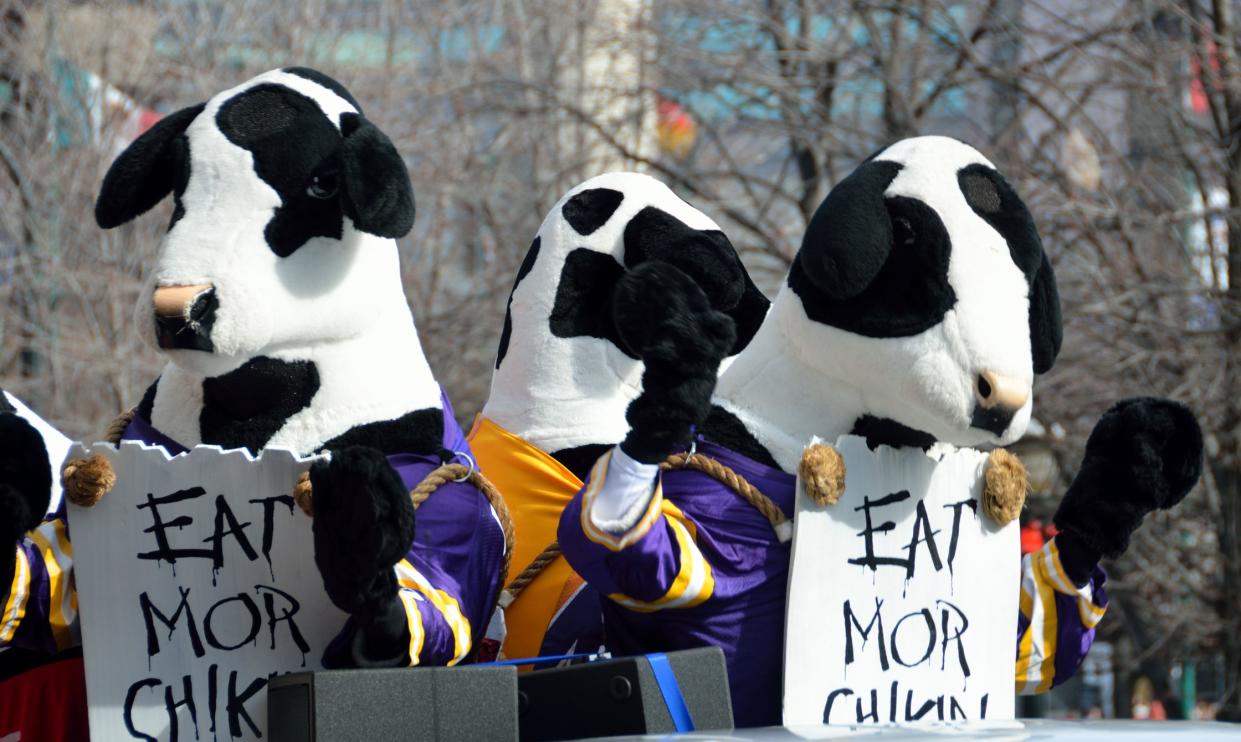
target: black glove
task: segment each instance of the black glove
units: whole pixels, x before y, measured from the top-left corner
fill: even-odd
[[[729,352],[735,340],[734,322],[726,315],[712,309],[706,296],[696,283],[673,265],[651,260],[628,271],[615,286],[612,299],[613,319],[620,339],[645,365],[642,394],[628,406],[626,417],[631,429],[621,446],[625,453],[641,463],[656,464],[689,442],[692,428],[702,423],[710,411],[719,365]]]
[[[1061,532],[1056,538],[1063,567],[1076,585],[1084,585],[1101,557],[1116,558],[1127,549],[1131,535],[1150,511],[1171,509],[1184,498],[1200,478],[1203,460],[1202,433],[1192,412],[1182,404],[1170,400],[1142,397],[1120,401],[1103,415],[1089,437],[1081,467],[1052,520]]]
[[[370,664],[403,654],[409,639],[404,611],[400,604],[394,566],[406,555],[414,539],[415,512],[403,482],[380,451],[365,447],[350,447],[332,452],[331,460],[314,463],[310,470],[314,509],[313,530],[316,562],[331,602],[354,617],[360,635],[355,643]]]
[[[51,469],[42,436],[26,420],[11,412],[0,412],[0,606],[7,599],[16,558],[15,546],[27,532],[38,526],[43,520],[49,506],[51,493]]]

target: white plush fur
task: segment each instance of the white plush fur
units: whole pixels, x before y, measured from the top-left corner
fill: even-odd
[[[651,177],[637,173],[619,172],[593,177],[566,193],[546,217],[538,232],[541,244],[537,260],[512,296],[512,332],[507,355],[493,377],[491,390],[482,414],[548,453],[588,444],[610,444],[622,440],[629,429],[624,414],[630,402],[639,394],[643,366],[607,340],[594,338],[559,338],[550,333],[549,320],[565,258],[574,249],[583,247],[612,256],[620,264],[624,257],[623,230],[633,216],[648,206],[658,207],[696,230],[719,230],[718,224],[674,194],[666,185]],[[622,202],[606,224],[587,237],[578,234],[561,215],[562,205],[579,192],[595,188],[609,188],[625,194]]]
[[[785,286],[754,339],[721,376],[714,401],[737,416],[784,470],[794,472],[804,446],[816,435],[829,441],[849,431],[857,418],[865,414],[888,418],[957,446],[1004,445],[1019,439],[1030,421],[1031,396],[1001,437],[969,426],[975,404],[974,383],[980,371],[988,370],[1032,384],[1033,377],[1028,318],[1028,285],[1001,235],[971,210],[958,186],[956,172],[970,163],[992,166],[980,153],[959,141],[942,137],[922,137],[900,141],[877,157],[905,165],[884,195],[917,198],[937,211],[953,243],[948,275],[958,301],[939,324],[918,335],[904,338],[868,338],[809,320],[799,297]]]
[[[274,70],[212,98],[188,128],[192,173],[183,199],[185,214],[164,237],[158,260],[136,307],[143,338],[153,338],[152,293],[157,286],[208,284],[214,287],[219,304],[211,334],[216,351],[161,350],[169,359],[158,387],[152,417],[154,426],[186,446],[198,445],[203,378],[231,371],[255,356],[315,362],[321,385],[310,407],[290,418],[268,444],[307,451],[361,423],[394,418],[415,409],[441,407],[439,388],[424,357],[402,287],[395,241],[360,232],[345,216],[342,239],[315,238],[287,257],[278,257],[268,246],[263,232],[281,198],[255,173],[252,153],[230,142],[214,123],[222,103],[257,84],[276,83],[290,87],[314,100],[337,127],[342,113],[356,110],[333,92],[299,76]]]

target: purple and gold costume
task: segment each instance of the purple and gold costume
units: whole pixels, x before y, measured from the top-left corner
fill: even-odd
[[[734,715],[738,727],[780,724],[784,617],[791,543],[781,543],[766,518],[722,483],[694,469],[676,469],[660,473],[646,508],[634,526],[619,534],[600,529],[589,513],[607,475],[611,451],[598,460],[586,483],[561,516],[559,531],[560,548],[575,570],[607,597],[602,606],[609,647],[617,654],[636,654],[712,645],[722,647],[728,668]],[[1065,680],[1076,670],[1093,640],[1093,628],[1106,608],[1100,569],[1085,589],[1066,592],[1054,545],[1039,559],[1027,559],[1023,566],[1023,593],[1018,635],[1018,691],[1041,692]],[[700,438],[697,451],[732,469],[765,494],[791,518],[794,511],[795,477]]]
[[[486,626],[499,591],[505,539],[497,518],[485,496],[469,483],[450,482],[440,486],[417,510],[415,539],[405,558],[395,567],[408,622],[411,643],[404,661],[410,665],[454,665],[466,657]],[[13,645],[51,653],[79,643],[76,622],[76,594],[73,586],[72,551],[62,513],[41,525],[21,543],[13,583],[0,625],[0,649]],[[435,455],[398,454],[387,457],[407,488],[412,488],[443,462]],[[173,456],[187,450],[136,415],[121,439],[162,446]],[[352,617],[324,653],[327,667],[351,665],[350,648],[355,630]],[[445,395],[443,448],[468,455],[470,450]]]

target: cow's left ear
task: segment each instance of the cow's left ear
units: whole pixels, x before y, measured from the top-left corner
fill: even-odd
[[[175,188],[179,170],[184,170],[179,160],[189,155],[183,137],[187,128],[206,105],[201,103],[165,116],[129,145],[113,162],[104,178],[95,206],[95,217],[99,226],[108,229],[124,224],[151,209]]]
[[[404,162],[391,141],[372,123],[358,114],[346,113],[341,116],[341,130],[344,137],[341,154],[341,187],[343,211],[359,230],[385,238],[399,238],[408,233],[414,224],[415,211],[413,191]]]
[[[1034,372],[1038,374],[1045,373],[1051,369],[1060,350],[1062,342],[1062,322],[1060,304],[1054,273],[1045,251],[1030,286],[1029,326]]]

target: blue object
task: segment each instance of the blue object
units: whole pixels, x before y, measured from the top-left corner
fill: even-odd
[[[693,721],[680,689],[675,675],[665,654],[661,653],[653,653],[646,656],[666,705],[674,723],[677,732],[690,732],[696,730]]]
[[[476,663],[479,665],[513,665],[542,664],[550,662],[558,662],[568,660],[586,659],[589,660],[600,659],[599,653],[577,653],[575,654],[569,654],[500,660],[483,663]]]

